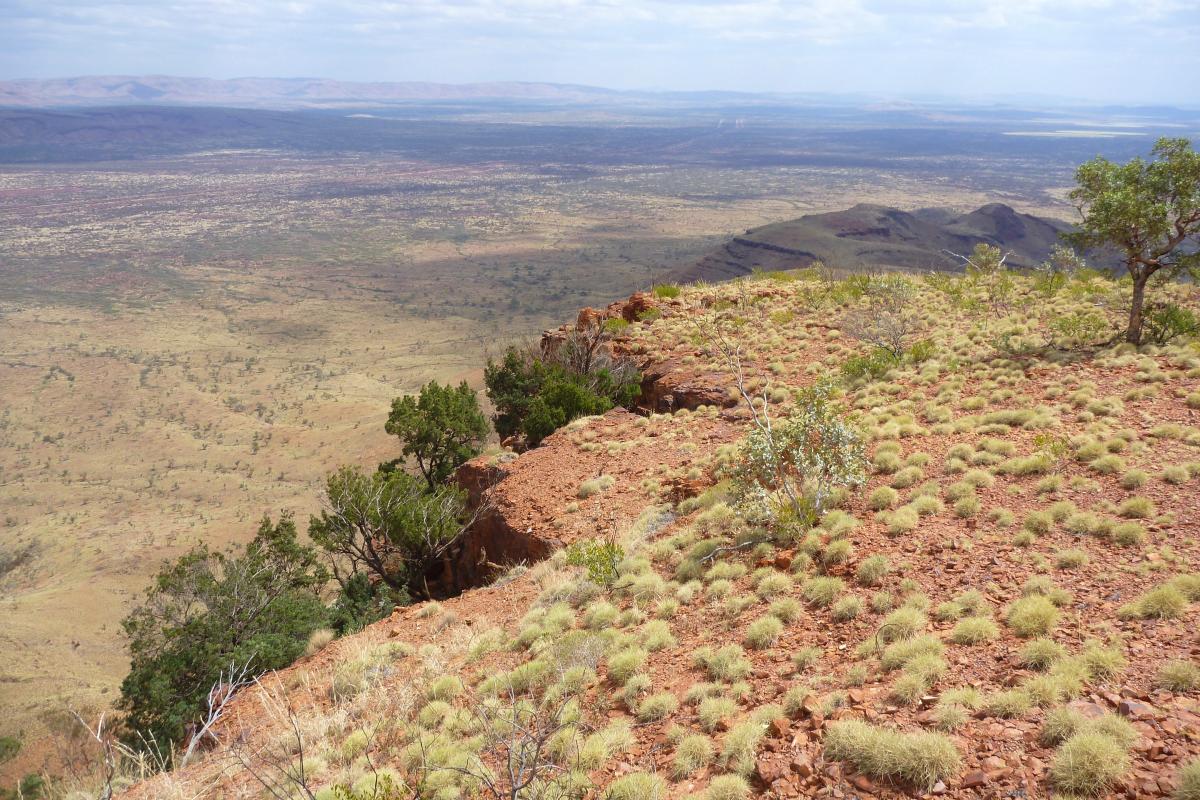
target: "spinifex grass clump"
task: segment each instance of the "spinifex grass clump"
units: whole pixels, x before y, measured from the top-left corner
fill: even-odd
[[[879,727],[857,720],[846,720],[830,723],[824,738],[824,750],[826,758],[848,762],[861,772],[876,779],[889,780],[927,790],[939,781],[948,781],[958,772],[961,762],[960,755],[950,739],[939,734],[919,732],[907,733],[888,728]]]

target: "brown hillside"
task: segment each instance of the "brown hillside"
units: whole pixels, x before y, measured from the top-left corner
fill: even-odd
[[[999,247],[1010,254],[1008,262],[1011,266],[1029,268],[1043,262],[1070,226],[1060,220],[1021,213],[1002,203],[990,203],[964,215],[937,208],[909,212],[886,206],[862,203],[845,210],[809,215],[748,230],[720,246],[678,275],[682,281],[723,280],[747,275],[756,270],[770,271],[804,268],[818,261],[846,269],[877,268],[925,271],[962,269],[962,261],[945,252],[968,254],[979,243]],[[1114,266],[1108,259],[1100,256],[1097,265]]]
[[[321,800],[342,784],[369,798],[382,774],[403,788],[394,797],[491,797],[469,774],[499,775],[510,751],[491,737],[505,713],[547,714],[567,703],[542,757],[553,792],[526,797],[988,797],[1167,797],[1179,786],[1181,768],[1200,755],[1200,543],[1200,351],[1194,343],[1142,348],[1093,344],[1107,334],[1061,323],[1080,314],[1119,317],[1123,287],[1103,281],[1075,281],[1050,298],[1021,277],[1007,293],[989,284],[955,284],[965,297],[991,304],[983,314],[946,291],[892,277],[856,284],[780,279],[686,288],[625,328],[618,346],[644,361],[649,411],[576,420],[529,453],[488,455],[463,468],[462,481],[475,489],[490,484],[491,512],[475,533],[473,563],[548,557],[509,569],[498,582],[443,602],[407,608],[240,693],[218,728],[220,744],[187,767],[130,788],[125,798],[304,796],[295,775]],[[749,390],[762,391],[776,425],[799,400],[794,390],[833,378],[843,412],[867,441],[869,476],[814,528],[764,521],[739,502],[728,474],[753,423],[717,341],[739,348]],[[889,292],[908,291],[911,338],[933,342],[928,359],[899,363],[877,377],[846,378],[846,360],[868,349],[850,335]],[[563,548],[604,540],[619,542],[625,555],[612,586],[594,584]],[[1198,291],[1180,285],[1163,290],[1195,308]]]

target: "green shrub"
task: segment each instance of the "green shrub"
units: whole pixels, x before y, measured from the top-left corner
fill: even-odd
[[[722,775],[713,778],[704,795],[704,800],[747,800],[751,795],[751,788],[745,779],[739,775]]]
[[[1065,648],[1050,639],[1040,638],[1031,641],[1024,645],[1019,654],[1019,661],[1026,667],[1037,670],[1046,670],[1053,664],[1065,656],[1066,652]]]
[[[845,589],[845,583],[839,578],[827,576],[819,576],[812,578],[805,582],[802,588],[802,592],[808,602],[819,607],[829,607],[834,601]]]
[[[488,360],[484,374],[487,393],[495,409],[493,424],[501,438],[523,433],[529,445],[535,447],[548,435],[578,417],[601,414],[617,406],[629,407],[640,392],[641,377],[628,361],[591,357],[577,358],[587,352],[586,344],[573,336],[548,360],[533,351],[510,346],[500,362]]]
[[[754,770],[757,750],[765,734],[766,724],[753,719],[749,719],[733,727],[724,739],[720,761],[727,769],[736,774],[746,776]]]
[[[688,777],[707,766],[712,760],[714,756],[714,747],[710,737],[697,734],[688,736],[681,740],[676,748],[673,763],[673,774],[676,779],[682,779]]]
[[[642,772],[635,772],[616,779],[609,786],[604,796],[608,800],[664,800],[668,795],[667,783],[659,776]]]
[[[1006,619],[1009,626],[1020,636],[1025,637],[1046,635],[1054,628],[1058,618],[1058,610],[1048,598],[1042,595],[1030,595],[1013,602],[1009,607]]]
[[[599,586],[612,586],[618,576],[617,566],[625,557],[624,549],[614,541],[594,539],[584,539],[571,544],[565,551],[567,565],[585,568],[591,581]]]
[[[764,511],[807,523],[817,519],[835,503],[831,502],[841,489],[861,486],[865,481],[866,463],[864,442],[861,433],[846,421],[833,399],[833,386],[823,382],[796,392],[793,408],[787,418],[775,420],[770,427],[755,425],[741,446],[735,474],[736,481],[754,497],[769,498],[773,495],[785,499],[777,501],[768,500]]]
[[[891,369],[899,363],[899,359],[895,355],[883,348],[877,348],[870,353],[863,355],[855,355],[847,358],[840,368],[841,375],[848,381],[853,381],[866,378],[875,379],[882,378]]]
[[[1163,345],[1179,337],[1195,336],[1200,334],[1200,319],[1190,309],[1166,302],[1154,302],[1147,305],[1144,314],[1144,333],[1147,339],[1154,344]]]
[[[910,361],[915,364],[921,364],[931,359],[936,353],[936,345],[931,339],[923,339],[915,342],[908,348],[907,355]]]
[[[905,733],[891,729],[877,727],[855,719],[832,722],[827,728],[824,739],[824,750],[826,759],[849,762],[859,771],[875,779],[894,781],[928,790],[939,781],[948,781],[960,770],[961,758],[953,743],[946,736],[930,733]]]
[[[1050,778],[1053,785],[1061,791],[1083,795],[1101,795],[1129,769],[1129,756],[1125,749],[1113,739],[1105,734],[1093,731],[1085,731],[1073,735],[1062,744],[1054,756],[1050,768]]]
[[[1181,768],[1178,775],[1179,786],[1172,796],[1173,800],[1200,800],[1200,759],[1194,758]]]
[[[1159,619],[1176,618],[1182,615],[1188,604],[1188,598],[1175,587],[1170,585],[1162,585],[1149,591],[1136,600],[1122,607],[1118,612],[1123,619],[1139,618],[1144,619]]]
[[[976,644],[994,639],[999,635],[999,629],[992,620],[984,617],[971,617],[960,620],[951,632],[951,639],[954,643],[967,645]]]
[[[783,623],[774,616],[766,616],[758,619],[747,628],[745,639],[747,645],[755,649],[767,649],[775,644],[783,630]]]
[[[149,740],[164,748],[183,739],[186,726],[204,712],[209,691],[232,664],[251,666],[255,673],[282,668],[296,660],[305,650],[314,631],[328,626],[329,611],[318,595],[329,579],[317,550],[301,543],[291,517],[283,516],[276,524],[264,516],[253,539],[241,549],[221,553],[201,544],[161,570],[140,602],[121,623],[129,645],[130,669],[122,683],[119,705],[131,726],[127,730],[151,738],[130,740],[129,745],[143,749]]]
[[[1190,691],[1200,686],[1200,668],[1194,662],[1187,660],[1176,660],[1165,663],[1159,668],[1156,678],[1156,685],[1169,691],[1176,692]]]

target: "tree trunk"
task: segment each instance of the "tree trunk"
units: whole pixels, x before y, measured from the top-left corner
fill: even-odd
[[[1130,308],[1129,321],[1126,336],[1127,342],[1137,345],[1141,344],[1143,330],[1143,311],[1145,288],[1149,275],[1141,268],[1130,271],[1133,279],[1133,294]]]

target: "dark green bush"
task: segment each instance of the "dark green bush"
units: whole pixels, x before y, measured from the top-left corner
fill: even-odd
[[[406,591],[393,589],[382,582],[372,582],[367,572],[354,572],[344,583],[330,609],[329,626],[341,636],[362,630],[366,626],[387,616],[399,605],[410,605],[411,599]]]
[[[118,707],[125,712],[131,746],[142,747],[148,739],[163,749],[183,739],[186,727],[203,713],[208,693],[230,669],[254,675],[291,664],[304,650],[311,632],[328,624],[328,611],[317,594],[328,579],[315,549],[299,543],[293,521],[285,516],[276,525],[264,518],[254,539],[240,552],[214,552],[202,544],[161,570],[141,603],[121,623],[129,640],[131,669],[122,683]]]
[[[413,457],[430,490],[448,479],[457,467],[479,453],[488,433],[488,423],[480,408],[474,391],[464,381],[456,388],[432,381],[422,387],[418,396],[406,396],[395,399],[385,427],[386,432],[399,438],[402,443],[404,457]]]
[[[484,372],[488,395],[496,409],[493,418],[494,428],[502,438],[523,435],[528,446],[534,447],[556,429],[579,417],[603,413],[617,406],[630,407],[640,392],[640,376],[627,361],[611,359],[597,335],[603,331],[580,335],[564,344],[549,358],[528,350],[510,347],[499,362],[489,360]]]
[[[320,516],[310,518],[309,534],[313,541],[332,556],[336,578],[345,587],[355,573],[365,572],[382,582],[395,593],[425,598],[428,594],[427,576],[440,565],[442,557],[463,532],[466,515],[466,494],[456,487],[441,485],[429,492],[423,479],[398,470],[367,473],[352,467],[344,467],[327,478],[325,507]]]

